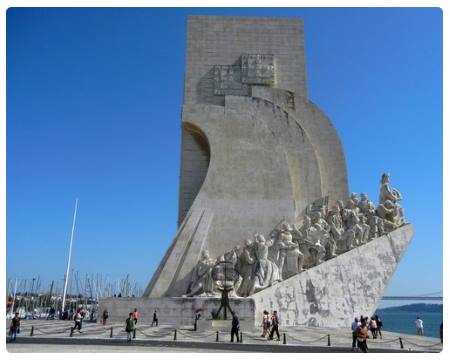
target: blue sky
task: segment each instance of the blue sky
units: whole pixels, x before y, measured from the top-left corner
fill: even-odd
[[[9,8],[7,15],[7,235],[6,243],[7,278],[29,279],[40,275],[44,283],[63,279],[75,197],[79,197],[79,210],[74,242],[72,268],[83,273],[100,273],[111,278],[131,277],[145,287],[176,232],[180,151],[180,130],[187,14],[274,16],[298,16],[304,20],[307,73],[309,96],[331,119],[341,139],[346,157],[350,191],[369,193],[370,199],[377,200],[381,172],[390,171],[392,185],[403,193],[406,218],[415,225],[416,234],[386,292],[390,295],[419,295],[442,290],[442,11],[437,8],[377,8],[351,9],[347,8],[183,9],[43,9]]]

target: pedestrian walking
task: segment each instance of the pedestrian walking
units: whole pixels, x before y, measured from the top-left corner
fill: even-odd
[[[369,327],[372,334],[373,339],[376,339],[377,337],[378,330],[377,328],[377,324],[375,318],[372,316],[369,323]]]
[[[375,315],[375,318],[377,326],[377,330],[378,334],[380,337],[381,340],[382,338],[382,334],[381,330],[383,325],[383,323],[381,319],[378,315]]]
[[[20,334],[20,317],[18,312],[16,312],[14,317],[11,321],[10,328],[9,327],[10,342],[16,341],[16,337],[19,332]]]
[[[358,328],[357,333],[357,341],[358,347],[362,352],[366,353],[368,352],[367,339],[369,337],[367,328],[366,321],[364,318],[361,322],[361,324]]]
[[[424,328],[422,318],[421,320],[419,316],[417,316],[417,318],[415,322],[416,329],[419,336],[423,336],[424,334]]]
[[[351,325],[352,335],[352,352],[356,348],[357,334],[358,329],[361,323],[357,320],[359,319],[355,317],[354,320]]]
[[[277,311],[273,311],[272,317],[271,318],[272,326],[268,340],[273,340],[273,336],[276,331],[277,337],[277,341],[280,341],[279,326],[279,317],[277,313]]]
[[[239,331],[240,327],[239,324],[239,320],[236,314],[233,314],[232,324],[231,333],[231,342],[234,342],[234,336],[236,336],[236,342],[239,342]]]
[[[126,320],[126,326],[125,330],[127,334],[127,342],[131,342],[131,335],[134,329],[135,322],[134,321],[135,319],[132,311],[130,314],[129,312],[129,316]]]
[[[261,337],[265,337],[269,334],[271,325],[271,321],[269,316],[269,312],[266,310],[264,310],[263,313],[263,318],[262,323],[263,331]]]
[[[137,310],[137,309],[136,307],[132,313],[133,318],[134,322],[134,325],[136,325],[138,321],[139,313]]]
[[[51,307],[48,314],[47,319],[48,320],[54,320],[56,311],[53,307]]]
[[[83,324],[83,320],[85,319],[87,313],[86,309],[85,309],[82,307],[78,310],[81,316],[80,327],[80,331],[81,329]]]
[[[74,319],[74,328],[73,326],[72,331],[78,330],[79,333],[81,333],[82,323],[81,324],[82,318],[81,312],[80,310],[75,314]]]
[[[157,310],[155,310],[153,314],[153,318],[151,326],[152,326],[152,328],[155,323],[157,327],[158,325],[158,317]]]
[[[107,309],[104,309],[102,316],[102,324],[105,325],[106,325],[107,320],[109,317],[109,313]]]
[[[194,319],[194,331],[197,331],[197,325],[198,321],[201,317],[201,316],[200,312],[196,312]]]

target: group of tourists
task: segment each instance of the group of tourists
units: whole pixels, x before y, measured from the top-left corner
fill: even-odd
[[[355,349],[358,349],[365,353],[369,352],[368,351],[367,340],[370,337],[369,332],[370,331],[374,340],[378,337],[382,338],[382,334],[381,330],[383,326],[381,319],[376,315],[372,316],[370,319],[361,315],[360,319],[355,318],[351,326],[352,334],[352,351],[355,351]]]
[[[263,310],[263,318],[262,325],[263,331],[260,337],[264,337],[268,336],[268,340],[273,340],[273,337],[276,332],[277,337],[277,341],[280,341],[279,327],[280,323],[280,318],[277,312],[278,311],[273,311],[271,315],[267,310]]]

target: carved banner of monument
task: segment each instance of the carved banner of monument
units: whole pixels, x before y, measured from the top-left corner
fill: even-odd
[[[390,186],[389,174],[382,174],[379,202],[374,203],[364,194],[348,193],[346,165],[341,143],[331,122],[319,108],[308,100],[306,83],[303,26],[300,19],[237,17],[193,16],[188,18],[188,39],[182,119],[182,149],[179,199],[178,232],[147,287],[142,299],[131,301],[127,306],[167,308],[173,323],[183,323],[185,315],[202,308],[213,314],[224,305],[219,298],[229,300],[236,312],[253,323],[260,323],[259,315],[265,310],[277,310],[282,314],[284,325],[347,326],[349,319],[362,314],[371,315],[413,235],[413,225],[405,224],[400,192]],[[119,311],[125,300],[114,300],[106,305]]]

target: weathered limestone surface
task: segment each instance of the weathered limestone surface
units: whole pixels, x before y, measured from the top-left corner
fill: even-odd
[[[328,197],[330,202],[348,197],[346,165],[342,147],[334,127],[326,116],[307,99],[302,20],[292,18],[214,17],[194,16],[189,18],[184,100],[182,116],[182,144],[179,205],[179,231],[143,295],[149,297],[178,296],[186,293],[191,271],[197,263],[201,248],[207,248],[213,258],[239,245],[256,231],[265,235],[283,218],[292,223],[299,219],[307,205],[319,198]]]
[[[276,310],[281,314],[283,326],[303,326],[336,327],[347,326],[353,318],[361,315],[370,316],[374,313],[387,285],[395,270],[414,233],[413,225],[407,224],[392,232],[325,262],[251,296],[255,300],[256,310],[256,324],[261,320],[263,310]]]
[[[140,313],[139,324],[151,324],[154,311],[157,310],[160,324],[167,325],[186,326],[194,324],[196,310],[202,309],[201,314],[201,319],[206,321],[212,318],[211,313],[217,311],[220,306],[220,299],[216,298],[144,298],[120,298],[114,297],[100,300],[98,314],[102,314],[105,308],[108,310],[110,322],[124,322],[130,312],[136,307]],[[255,310],[254,300],[250,299],[230,299],[231,308],[237,313],[242,322],[253,325]],[[232,316],[228,314],[230,321]],[[229,327],[229,322],[226,326]]]

